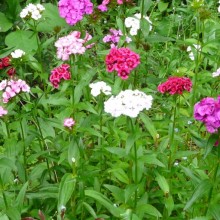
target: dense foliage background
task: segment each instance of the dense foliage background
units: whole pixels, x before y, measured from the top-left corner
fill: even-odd
[[[57,219],[83,220],[96,219],[123,219],[127,220],[152,219],[184,219],[199,220],[220,219],[219,164],[220,160],[219,132],[209,133],[203,123],[194,119],[194,105],[207,96],[217,99],[219,95],[219,76],[213,77],[220,65],[220,35],[219,2],[214,0],[158,1],[149,0],[129,1],[119,4],[114,0],[107,5],[108,10],[103,12],[97,8],[103,1],[93,1],[93,12],[74,25],[68,25],[64,19],[59,16],[58,1],[18,0],[2,0],[0,4],[0,58],[9,57],[10,65],[5,68],[0,68],[0,80],[23,79],[30,87],[30,92],[21,92],[5,103],[0,99],[1,105],[8,113],[0,116],[0,220]],[[110,97],[103,93],[95,97],[91,94],[90,83],[105,81],[111,88],[114,96],[124,90],[139,90],[153,97],[152,107],[148,111],[144,110],[135,118],[123,115],[115,117],[105,112],[104,103]],[[127,47],[140,56],[140,63],[129,75],[128,79],[123,80],[114,72],[109,73],[106,68],[106,57],[110,52],[110,43],[104,43],[103,38],[110,33],[110,29],[121,30],[122,34],[116,48]],[[73,31],[80,31],[82,40],[88,32],[92,37],[85,45],[94,45],[82,54],[73,54],[66,62],[58,58],[55,43],[59,38],[66,36]],[[171,76],[186,77],[192,80],[192,89],[179,94],[160,93],[157,88],[160,84],[165,82]],[[70,65],[71,79],[61,81],[57,89],[50,82],[51,71],[64,63]],[[30,3],[41,3],[45,8],[39,20],[20,18],[20,12]],[[138,35],[131,35],[125,24],[126,17],[133,17],[136,12],[140,14]],[[20,59],[13,58],[11,52],[20,49],[26,53]],[[63,124],[66,118],[74,119],[75,124],[68,127]],[[7,71],[13,67],[17,70],[15,74]],[[126,41],[126,37],[130,37],[131,42]],[[215,107],[220,110],[220,102]],[[143,17],[148,15],[149,21]]]

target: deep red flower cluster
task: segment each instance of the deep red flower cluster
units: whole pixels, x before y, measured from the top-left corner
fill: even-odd
[[[112,48],[110,51],[110,52],[106,57],[105,61],[107,66],[107,71],[110,72],[117,71],[119,76],[123,79],[127,79],[131,71],[135,68],[140,64],[140,59],[139,55],[132,51],[128,48]]]
[[[158,86],[158,91],[162,93],[168,93],[172,95],[177,94],[182,94],[184,90],[189,91],[190,91],[192,87],[192,83],[190,79],[186,77],[182,77],[172,76],[174,77],[169,77],[167,81],[163,83]]]
[[[3,69],[7,68],[7,67],[11,66],[10,58],[8,57],[3,57],[5,58],[1,58],[0,61],[0,70]],[[16,72],[15,68],[13,67],[9,68],[9,70],[8,68],[7,73],[9,76],[13,76]]]
[[[67,64],[62,64],[61,66],[54,68],[51,72],[50,78],[50,82],[51,82],[54,88],[58,88],[59,86],[59,82],[60,84],[61,79],[68,80],[71,78],[71,73],[69,71],[70,66]]]

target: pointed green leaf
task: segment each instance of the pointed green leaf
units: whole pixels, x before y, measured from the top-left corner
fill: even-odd
[[[28,186],[28,182],[26,182],[22,187],[17,197],[15,202],[15,206],[19,208],[20,210],[22,207],[24,202],[26,191]]]
[[[158,184],[164,193],[165,195],[169,194],[170,191],[168,182],[167,181],[165,177],[160,175],[160,174],[157,173],[156,176],[155,180],[159,183]]]

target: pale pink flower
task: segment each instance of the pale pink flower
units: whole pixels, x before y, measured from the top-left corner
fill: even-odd
[[[2,117],[2,116],[7,114],[9,112],[6,110],[1,106],[0,107],[0,117]]]
[[[72,127],[75,123],[76,122],[72,119],[74,118],[66,118],[65,120],[64,118],[64,123],[63,124],[65,127],[72,128]]]

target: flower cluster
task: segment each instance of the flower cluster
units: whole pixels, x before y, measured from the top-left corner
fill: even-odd
[[[130,28],[130,35],[135,36],[133,35],[137,35],[137,31],[140,29],[140,25],[141,15],[142,14],[138,13],[133,16],[135,17],[127,17],[125,20],[125,26],[128,28]],[[142,17],[148,22],[150,26],[149,27],[149,31],[153,30],[152,29],[152,25],[151,25],[152,23],[149,18],[148,16],[146,16]]]
[[[109,113],[114,117],[118,117],[121,115],[125,115],[133,118],[137,117],[140,112],[145,109],[148,110],[151,108],[152,104],[153,97],[151,95],[147,95],[144,93],[138,90],[133,90],[135,91],[129,90],[124,90],[126,91],[121,91],[117,96],[113,96],[105,102],[104,103],[104,108],[105,112]]]
[[[25,55],[25,52],[24,51],[20,49],[16,49],[15,51],[11,53],[12,58],[16,59],[19,58],[20,58]]]
[[[11,61],[9,57],[5,57],[1,59],[0,60],[0,70],[3,69],[8,68],[10,65],[11,67]],[[16,72],[15,68],[13,67],[12,67],[7,70],[7,73],[9,76],[13,76]]]
[[[42,16],[42,12],[46,9],[42,6],[44,5],[38,4],[35,5],[31,3],[27,5],[20,13],[20,17],[24,19],[26,19],[31,18],[35,20],[39,20]]]
[[[177,94],[182,94],[184,90],[189,91],[190,91],[192,87],[192,83],[190,79],[186,77],[182,77],[172,76],[174,77],[169,77],[167,81],[163,83],[158,86],[158,91],[161,93],[168,93],[172,95]]]
[[[105,95],[110,95],[111,93],[111,87],[106,84],[105,82],[101,81],[100,82],[92,83],[88,86],[91,88],[91,93],[94,97],[98,96],[102,91]]]
[[[75,123],[76,122],[72,119],[74,118],[65,118],[64,121],[63,125],[68,128],[72,128],[72,127]]]
[[[54,88],[58,88],[59,86],[59,82],[60,84],[61,79],[68,80],[71,78],[71,75],[69,71],[70,66],[67,64],[62,64],[61,66],[54,68],[51,72],[50,78],[50,82],[51,82]]]
[[[220,68],[218,68],[215,73],[214,71],[212,74],[213,77],[217,77],[220,76]]]
[[[195,119],[203,122],[204,123],[205,123],[206,128],[209,133],[214,133],[218,131],[218,128],[220,128],[220,95],[217,100],[213,99],[215,98],[207,97],[203,99],[199,102],[195,104],[194,109],[194,117]]]
[[[110,52],[106,57],[105,61],[107,66],[107,71],[110,72],[117,71],[119,76],[123,79],[127,79],[131,71],[138,66],[140,62],[140,58],[139,55],[132,51],[128,48],[122,48],[116,49],[118,48],[112,48],[110,51]]]
[[[26,83],[26,82],[20,79],[16,80],[12,80],[13,79],[9,80],[3,80],[0,84],[0,91],[3,91],[2,95],[3,103],[8,103],[9,100],[14,97],[21,92],[30,92],[30,88]]]
[[[84,15],[87,14],[91,14],[93,11],[93,2],[92,4],[90,0],[60,0],[58,4],[59,12],[60,16],[63,18],[65,18],[66,22],[70,25],[74,25],[78,22],[82,20]]]
[[[92,36],[87,33],[86,34],[84,38],[85,39],[80,39],[81,33],[78,31],[73,31],[73,32],[66,36],[59,38],[55,43],[55,47],[57,47],[57,55],[58,59],[60,59],[64,61],[68,60],[71,54],[81,54],[85,53],[86,49],[90,48],[94,45],[92,44],[85,46],[84,45],[85,43],[91,39],[92,39]]]
[[[110,34],[106,35],[103,39],[103,42],[107,43],[111,43],[111,48],[112,48],[116,47],[120,39],[120,36],[124,36],[123,35],[121,31],[121,30],[110,29]],[[126,38],[126,42],[128,43],[132,41],[131,38],[127,37]]]
[[[2,116],[7,114],[9,112],[6,110],[1,106],[0,107],[0,117],[2,117]]]

